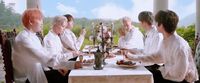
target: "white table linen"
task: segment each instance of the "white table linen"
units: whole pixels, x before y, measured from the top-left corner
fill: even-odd
[[[124,68],[117,65],[116,62],[118,60],[122,60],[123,58],[123,56],[117,55],[115,58],[107,59],[106,60],[107,65],[104,66],[103,70],[94,70],[93,68],[93,64],[89,66],[83,66],[83,68],[82,69],[72,70],[69,75],[69,79],[68,82],[71,83],[153,83],[153,77],[152,73],[145,68],[144,67],[143,65],[139,64],[136,67],[132,68]],[[93,56],[85,56],[82,58],[87,59],[91,59],[95,57]],[[79,60],[78,58],[77,60]]]

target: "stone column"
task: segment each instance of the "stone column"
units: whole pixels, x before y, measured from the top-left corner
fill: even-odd
[[[27,0],[27,9],[30,8],[39,8],[40,10],[41,7],[40,0]]]
[[[200,0],[196,0],[196,33],[195,34],[197,39],[197,34],[199,37],[200,29]]]
[[[153,11],[154,15],[160,10],[164,10],[168,9],[168,0],[154,0],[154,2]]]
[[[197,45],[196,47],[195,60],[198,71],[199,76],[200,74],[200,44],[199,40],[200,30],[200,0],[196,0],[196,19],[195,32],[195,45]],[[198,45],[197,44],[198,42]]]

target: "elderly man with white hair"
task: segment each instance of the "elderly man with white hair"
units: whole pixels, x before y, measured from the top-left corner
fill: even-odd
[[[139,30],[139,29],[133,26],[132,27],[132,22],[130,18],[129,17],[125,17],[122,19],[123,25],[122,30],[123,30],[125,34],[119,38],[119,40],[118,44],[120,48],[129,49],[139,49],[139,50],[144,48],[143,35]]]
[[[76,52],[70,51],[69,51],[63,47],[63,46],[59,37],[60,34],[63,33],[64,30],[66,25],[67,25],[67,19],[63,16],[57,16],[53,19],[52,28],[45,37],[44,40],[44,45],[50,53],[55,55],[58,56],[64,56],[66,60],[68,60],[77,56]]]
[[[72,58],[76,57],[77,56],[76,52],[67,51],[63,46],[59,37],[60,34],[63,33],[64,30],[67,24],[67,19],[63,16],[57,16],[55,17],[54,17],[52,25],[52,28],[44,38],[44,47],[49,51],[53,58],[54,57],[61,59],[59,60],[67,61]],[[67,69],[74,69],[81,68],[82,66],[80,62],[74,61],[70,61],[75,63],[72,63],[69,67],[65,68],[61,68],[63,69],[63,73],[62,74],[67,77]],[[50,70],[53,71],[58,71],[56,70]],[[47,68],[44,69],[48,70]]]

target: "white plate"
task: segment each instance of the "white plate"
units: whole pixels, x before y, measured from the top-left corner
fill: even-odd
[[[94,63],[82,63],[83,66],[89,66],[94,65]]]
[[[94,64],[94,59],[84,59],[87,60],[93,60],[91,62],[87,62],[87,61],[82,63],[83,66],[89,66]]]
[[[120,65],[116,64],[120,67],[127,68],[133,68],[137,66],[136,64],[134,65]]]

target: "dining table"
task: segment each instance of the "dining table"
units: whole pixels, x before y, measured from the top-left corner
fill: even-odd
[[[115,63],[118,61],[123,59],[124,58],[122,55],[118,54],[114,56],[115,57],[105,59],[105,63],[107,63],[104,65],[102,70],[96,70],[92,67],[94,67],[94,63],[87,63],[83,64],[83,67],[79,69],[71,70],[71,72],[69,74],[69,78],[68,83],[153,83],[153,76],[151,72],[144,67],[144,65],[139,63],[140,62],[136,62],[135,61],[136,65],[132,67],[121,66]],[[83,60],[90,60],[94,59],[94,55],[90,54],[89,55],[85,55],[83,56]],[[86,52],[89,45],[83,48],[84,51]],[[78,58],[77,60],[79,60]]]

